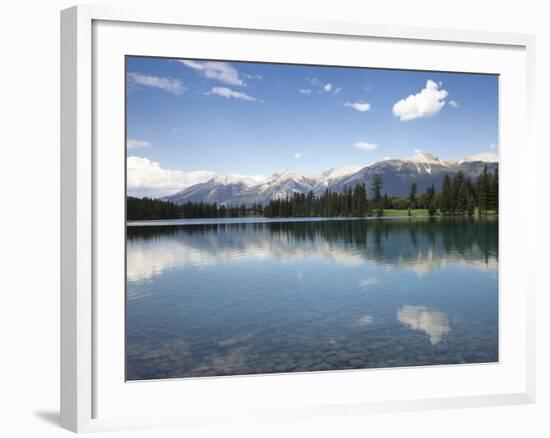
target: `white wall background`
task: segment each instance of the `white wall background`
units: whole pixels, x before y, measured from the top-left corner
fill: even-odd
[[[0,435],[8,437],[45,437],[69,436],[69,432],[58,429],[59,302],[59,10],[74,5],[71,0],[4,2],[0,16],[0,191],[0,352]],[[193,429],[113,433],[104,436],[198,436],[202,437],[239,436],[261,437],[290,436],[398,436],[413,437],[550,436],[549,325],[546,312],[550,307],[550,287],[545,275],[548,263],[545,248],[550,244],[548,231],[542,228],[547,219],[550,186],[545,173],[550,156],[546,148],[550,143],[548,134],[550,61],[550,30],[546,2],[534,0],[507,2],[499,0],[464,0],[449,2],[430,0],[354,1],[350,0],[320,1],[277,0],[269,2],[246,0],[188,2],[163,0],[152,1],[96,1],[96,3],[191,8],[231,17],[245,14],[365,22],[533,33],[537,34],[537,123],[539,155],[532,163],[539,176],[539,240],[538,257],[528,254],[539,267],[538,288],[538,401],[537,405],[352,417],[337,419],[331,418],[272,425],[268,430],[260,430],[253,424]]]

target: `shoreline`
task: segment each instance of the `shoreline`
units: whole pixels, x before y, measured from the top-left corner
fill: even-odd
[[[287,217],[269,218],[270,217],[229,218],[166,219],[162,220],[155,219],[147,220],[126,221],[126,227],[162,226],[177,226],[200,225],[239,224],[272,223],[314,222],[361,221],[372,221],[394,219],[420,219],[465,218],[477,219],[483,216],[476,215],[474,216],[460,215],[438,216],[420,215],[409,216],[405,215],[380,216],[358,217]],[[495,214],[482,217],[499,217]]]

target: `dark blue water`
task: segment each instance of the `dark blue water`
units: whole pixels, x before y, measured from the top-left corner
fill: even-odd
[[[498,223],[496,219],[445,218],[441,219],[404,219],[202,224],[171,226],[128,226],[127,257],[127,376],[128,380],[145,379],[425,365],[498,362]]]

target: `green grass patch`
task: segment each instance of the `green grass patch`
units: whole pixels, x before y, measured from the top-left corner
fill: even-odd
[[[408,210],[406,209],[400,210],[402,209],[385,209],[384,212],[384,216],[408,216]],[[428,210],[426,209],[412,209],[411,212],[411,216],[427,216],[428,214]]]

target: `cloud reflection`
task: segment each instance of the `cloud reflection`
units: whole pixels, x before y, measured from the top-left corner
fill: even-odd
[[[482,271],[494,271],[498,269],[498,234],[495,228],[481,222],[471,222],[456,236],[437,222],[421,221],[413,222],[414,234],[408,221],[383,220],[369,223],[360,221],[244,224],[217,224],[176,227],[128,227],[127,273],[129,282],[147,280],[162,273],[166,268],[186,266],[200,267],[236,261],[257,260],[274,260],[284,262],[302,259],[320,259],[350,266],[358,266],[372,263],[387,269],[400,268],[414,272],[420,277],[449,264],[460,265]],[[375,284],[370,277],[359,283],[362,288]]]
[[[374,324],[374,318],[372,315],[366,314],[359,318],[358,323],[361,327],[368,326]]]
[[[375,277],[372,276],[367,278],[359,280],[359,286],[361,286],[363,288],[367,288],[374,285],[378,283],[378,279]]]
[[[430,341],[432,345],[438,344],[446,334],[450,332],[449,322],[447,316],[443,313],[439,311],[430,309],[424,306],[412,305],[406,305],[397,311],[397,320],[415,330],[426,333],[430,337]]]

